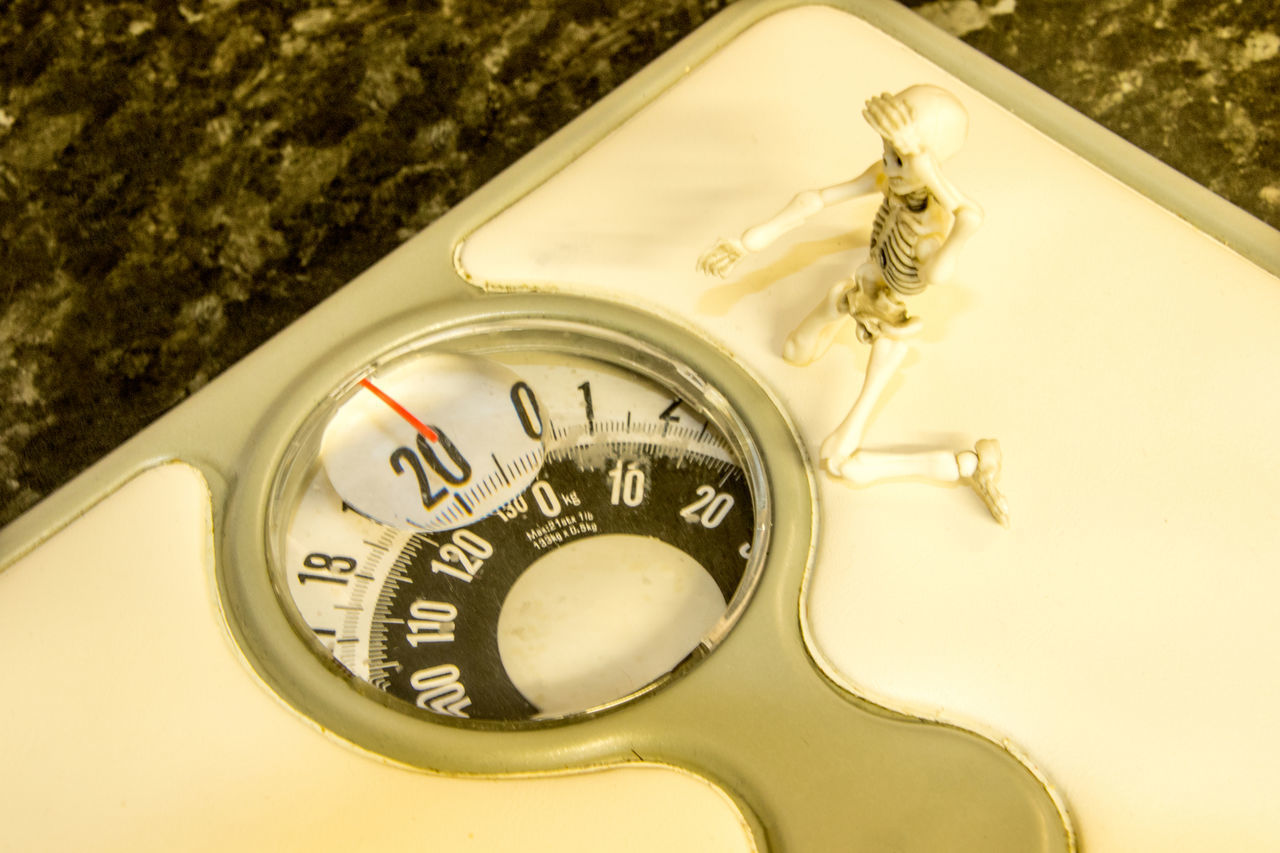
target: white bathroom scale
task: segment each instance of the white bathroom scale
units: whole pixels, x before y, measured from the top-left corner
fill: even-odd
[[[0,837],[12,849],[887,850],[1272,850],[1280,848],[1279,668],[1280,578],[1280,400],[1271,387],[1280,370],[1280,235],[890,2],[746,2],[728,9],[500,177],[0,533],[0,634],[9,679],[0,724],[5,780]],[[883,152],[860,112],[868,97],[924,83],[951,91],[969,114],[968,140],[944,170],[986,213],[951,282],[910,300],[926,327],[875,415],[865,445],[894,452],[1000,438],[1011,527],[997,525],[971,490],[904,481],[854,489],[821,470],[818,448],[857,394],[868,351],[849,330],[814,364],[796,368],[780,357],[788,332],[866,257],[876,199],[834,206],[716,280],[695,265],[706,248],[773,214],[798,191],[848,181]]]

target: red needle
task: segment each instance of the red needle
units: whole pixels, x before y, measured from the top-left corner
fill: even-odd
[[[372,383],[368,378],[360,380],[359,384],[369,390],[384,402],[394,411],[417,430],[423,437],[432,442],[438,442],[438,435],[433,429],[422,422],[388,395]]]

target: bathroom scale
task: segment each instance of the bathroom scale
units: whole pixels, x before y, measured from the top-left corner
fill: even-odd
[[[398,845],[454,850],[1262,850],[1280,847],[1280,733],[1276,728],[1280,523],[1280,403],[1271,386],[1280,369],[1280,236],[892,2],[746,2],[730,7],[502,175],[0,533],[0,626],[9,685],[3,705],[4,839],[16,849],[390,849]],[[833,206],[717,279],[696,266],[708,247],[773,214],[800,190],[845,182],[884,153],[861,111],[868,98],[923,83],[950,91],[969,114],[968,140],[943,169],[985,212],[950,282],[911,300],[926,325],[870,424],[865,443],[895,453],[998,436],[1011,524],[1002,528],[970,489],[901,481],[855,489],[825,472],[818,450],[859,389],[868,351],[849,328],[810,366],[782,359],[787,333],[867,256],[879,196]]]

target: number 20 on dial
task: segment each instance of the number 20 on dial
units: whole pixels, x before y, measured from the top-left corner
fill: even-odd
[[[342,500],[356,511],[385,524],[404,529],[435,531],[453,529],[483,518],[524,490],[536,478],[544,456],[542,416],[531,388],[507,368],[491,360],[450,353],[425,353],[362,380],[325,429],[320,455],[329,478]]]

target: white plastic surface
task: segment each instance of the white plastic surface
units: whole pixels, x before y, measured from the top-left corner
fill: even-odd
[[[552,778],[497,781],[441,778],[392,766],[327,737],[274,698],[239,657],[223,626],[212,581],[209,501],[204,482],[192,468],[172,463],[141,475],[0,576],[0,636],[6,686],[0,709],[0,849],[104,851],[353,850],[629,850],[740,851],[753,849],[736,810],[718,790],[691,776],[665,768],[641,767]]]
[[[791,368],[778,355],[786,335],[834,281],[851,273],[864,252],[876,199],[830,209],[810,225],[741,264],[727,283],[699,275],[694,262],[714,242],[774,213],[797,192],[850,178],[881,153],[879,138],[858,115],[865,97],[920,82],[936,83],[959,95],[971,115],[970,142],[946,167],[948,177],[983,206],[988,218],[961,258],[957,283],[910,302],[925,324],[922,345],[891,388],[866,437],[867,448],[931,447],[991,434],[1001,437],[1014,528],[1001,530],[970,491],[907,483],[854,490],[820,477],[821,540],[807,604],[812,636],[830,664],[864,694],[890,705],[1010,738],[1067,797],[1085,850],[1113,853],[1141,850],[1274,850],[1280,848],[1280,730],[1277,726],[1280,567],[1280,399],[1273,387],[1280,370],[1280,282],[1135,193],[868,25],[834,10],[816,7],[782,13],[754,27],[563,172],[471,237],[459,259],[467,274],[484,285],[559,288],[647,305],[720,341],[763,379],[796,419],[811,453],[844,413],[862,375],[867,351],[851,338],[810,368]]]

